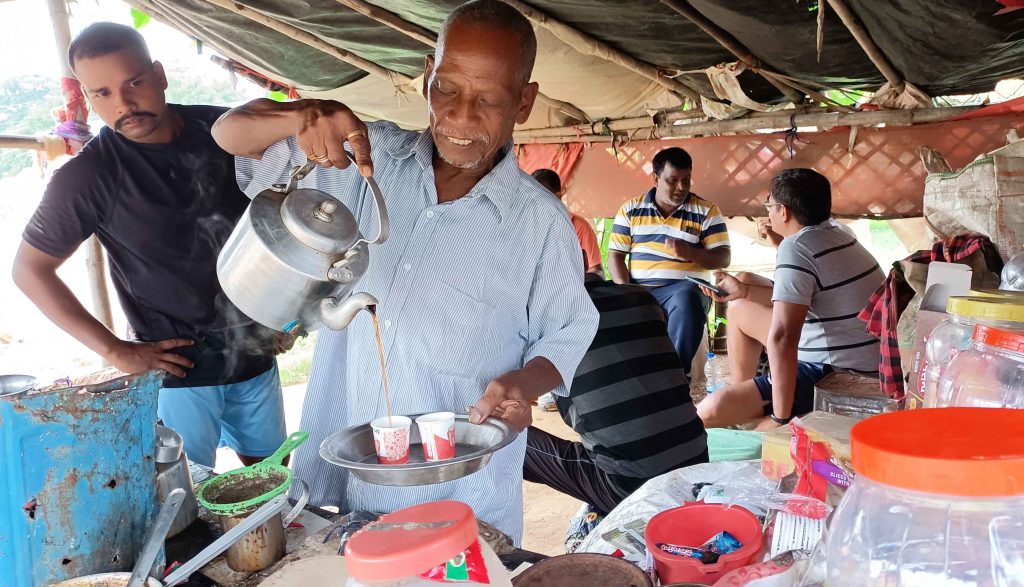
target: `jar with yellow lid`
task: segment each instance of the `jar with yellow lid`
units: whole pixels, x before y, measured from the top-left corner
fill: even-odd
[[[1012,298],[992,297],[950,297],[947,303],[947,312],[949,316],[934,328],[927,339],[925,347],[925,362],[920,371],[922,392],[925,407],[938,407],[936,399],[936,388],[950,362],[961,352],[971,347],[971,337],[974,327],[979,324],[1014,331],[1024,331],[1024,299],[1018,301]]]

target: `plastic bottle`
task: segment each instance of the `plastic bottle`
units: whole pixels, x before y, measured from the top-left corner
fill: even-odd
[[[706,380],[706,392],[710,394],[727,385],[726,370],[725,359],[712,352],[708,352],[706,358],[704,369]]]

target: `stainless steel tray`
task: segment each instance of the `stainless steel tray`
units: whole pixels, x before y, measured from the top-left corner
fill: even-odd
[[[489,418],[479,425],[470,424],[467,414],[456,414],[456,457],[443,461],[425,462],[417,426],[414,422],[410,430],[410,455],[408,464],[396,465],[378,465],[374,444],[372,428],[368,423],[351,427],[330,436],[321,444],[319,452],[322,458],[331,463],[347,469],[354,475],[367,483],[390,486],[413,486],[435,484],[462,478],[483,468],[489,461],[493,453],[511,443],[518,435],[499,419]],[[411,415],[413,421],[419,415]]]

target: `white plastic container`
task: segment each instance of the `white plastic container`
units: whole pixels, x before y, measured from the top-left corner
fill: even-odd
[[[852,430],[852,463],[858,475],[834,514],[824,547],[827,575],[823,584],[833,587],[893,586],[908,587],[972,586],[1010,587],[1024,585],[1024,411],[1003,409],[949,408],[936,410],[917,410],[880,415],[860,422]]]
[[[950,297],[947,304],[948,317],[937,325],[929,335],[925,348],[925,364],[921,371],[922,375],[921,387],[925,407],[938,407],[936,391],[939,383],[952,360],[961,352],[970,348],[974,326],[978,324],[1014,330],[1024,330],[1024,300],[1007,297]]]
[[[935,407],[989,407],[1024,408],[1024,332],[1004,330],[992,327],[977,325],[974,330],[971,348],[958,354],[948,367],[938,386],[935,396]]]

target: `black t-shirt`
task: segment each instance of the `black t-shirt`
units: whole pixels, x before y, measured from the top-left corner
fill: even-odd
[[[112,280],[129,323],[139,341],[156,341],[178,337],[195,339],[196,345],[175,350],[196,362],[185,378],[166,377],[165,387],[206,386],[240,382],[269,370],[273,363],[271,331],[253,322],[226,299],[216,275],[216,259],[222,247],[250,201],[235,183],[234,158],[217,145],[211,135],[212,124],[227,109],[215,107],[169,105],[185,122],[180,136],[170,144],[154,145],[134,143],[105,126],[75,157],[54,173],[40,204],[22,235],[31,246],[53,256],[66,259],[89,235],[96,234],[108,253]]]

